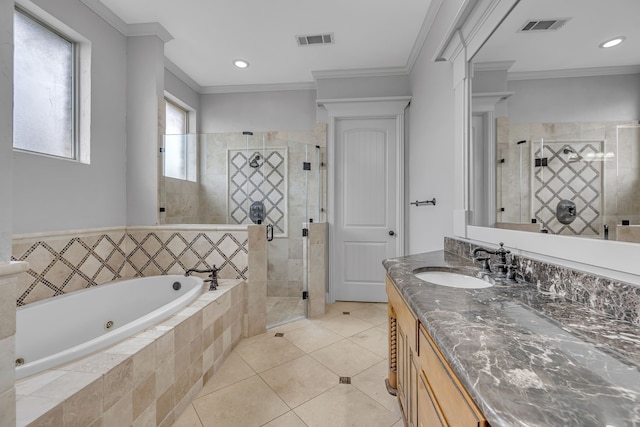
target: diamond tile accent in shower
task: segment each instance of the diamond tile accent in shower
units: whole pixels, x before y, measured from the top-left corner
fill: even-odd
[[[287,148],[271,148],[266,150],[252,150],[248,152],[243,149],[228,149],[228,156],[229,168],[227,168],[229,185],[228,198],[228,215],[230,223],[243,224],[251,223],[249,215],[249,206],[256,201],[261,201],[265,204],[266,216],[265,223],[274,225],[274,236],[287,236]],[[256,155],[260,155],[259,168],[250,168],[249,161]]]
[[[568,235],[599,235],[602,227],[603,198],[602,200],[603,176],[602,170],[604,163],[597,161],[569,161],[567,155],[563,153],[564,148],[570,147],[584,160],[590,152],[594,154],[602,151],[603,142],[554,141],[544,143],[544,155],[548,160],[547,166],[537,167],[532,168],[532,183],[533,187],[532,214],[550,233]],[[556,217],[556,206],[563,199],[574,201],[577,211],[575,220],[570,224],[561,224]],[[532,144],[533,159],[541,158],[540,144]]]

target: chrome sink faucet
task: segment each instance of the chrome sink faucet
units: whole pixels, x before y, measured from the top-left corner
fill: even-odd
[[[498,255],[499,258],[497,263],[494,264],[494,267],[497,267],[497,276],[506,276],[508,271],[508,266],[506,256],[511,252],[503,247],[503,242],[499,242],[500,248],[496,250],[492,250],[485,248],[477,247],[472,251],[471,255],[473,259],[483,262],[482,268],[482,272],[491,273],[491,267],[489,263],[490,257],[488,256],[480,257],[476,256],[481,252],[488,254]]]

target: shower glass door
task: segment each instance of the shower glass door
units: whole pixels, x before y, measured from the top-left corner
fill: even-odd
[[[268,246],[267,301],[267,328],[272,327],[306,317],[308,312],[307,302],[309,261],[308,256],[308,234],[309,222],[319,222],[320,206],[320,184],[318,171],[319,165],[319,150],[313,145],[298,141],[284,141],[276,139],[267,142],[267,150],[271,147],[286,147],[287,159],[287,211],[283,213],[287,219],[287,232],[279,236],[275,234],[274,240]],[[264,180],[269,181],[273,178],[266,176]]]

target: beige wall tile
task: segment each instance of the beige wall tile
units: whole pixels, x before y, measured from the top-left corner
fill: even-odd
[[[171,354],[173,353],[175,347],[175,343],[174,338],[175,334],[173,330],[169,330],[166,334],[159,338],[155,341],[156,349],[156,363],[158,364]]]
[[[153,402],[139,417],[134,420],[132,427],[156,427],[156,413],[155,402]]]
[[[172,384],[168,389],[159,396],[156,402],[156,424],[160,424],[167,416],[172,410],[174,405],[175,399],[175,388]]]
[[[0,393],[13,390],[15,379],[15,336],[12,335],[0,340]]]
[[[16,279],[4,279],[0,281],[0,340],[4,339],[15,334],[16,318],[15,309],[16,294],[17,290],[16,285]],[[2,383],[0,379],[0,391],[2,391]]]
[[[133,390],[132,397],[132,415],[134,420],[139,418],[151,405],[156,399],[156,375],[154,373],[148,377]]]
[[[144,348],[133,356],[133,386],[138,384],[155,372],[156,366],[156,342]]]
[[[105,411],[122,398],[133,388],[133,358],[128,358],[122,363],[112,369],[104,375],[104,396],[103,398]]]
[[[164,393],[171,385],[175,380],[175,355],[171,355],[160,361],[160,362],[156,370],[156,391],[157,395]]]
[[[16,397],[14,387],[8,387],[4,392],[0,393],[0,426],[6,426],[10,427],[16,425],[16,414],[15,401]]]
[[[129,392],[104,413],[103,420],[103,427],[118,427],[129,426],[133,421],[133,410],[132,393]]]
[[[76,394],[65,401],[63,405],[64,423],[65,427],[84,427],[90,424],[102,415],[103,407],[102,403],[103,387],[102,376],[100,378],[82,389],[82,392]]]

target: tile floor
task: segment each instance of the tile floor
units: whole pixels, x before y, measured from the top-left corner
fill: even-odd
[[[296,320],[305,318],[305,301],[300,297],[272,297],[268,296],[266,301],[267,313],[266,324],[268,329],[269,328]]]
[[[201,392],[175,422],[174,427],[347,427],[403,427],[397,400],[387,393],[384,381],[387,376],[387,304],[338,302],[328,306],[325,317],[315,320],[304,319],[271,329],[267,333],[241,341],[220,369],[204,386]],[[340,377],[349,377],[351,384],[340,384]],[[276,337],[275,333],[282,333],[283,337]]]

